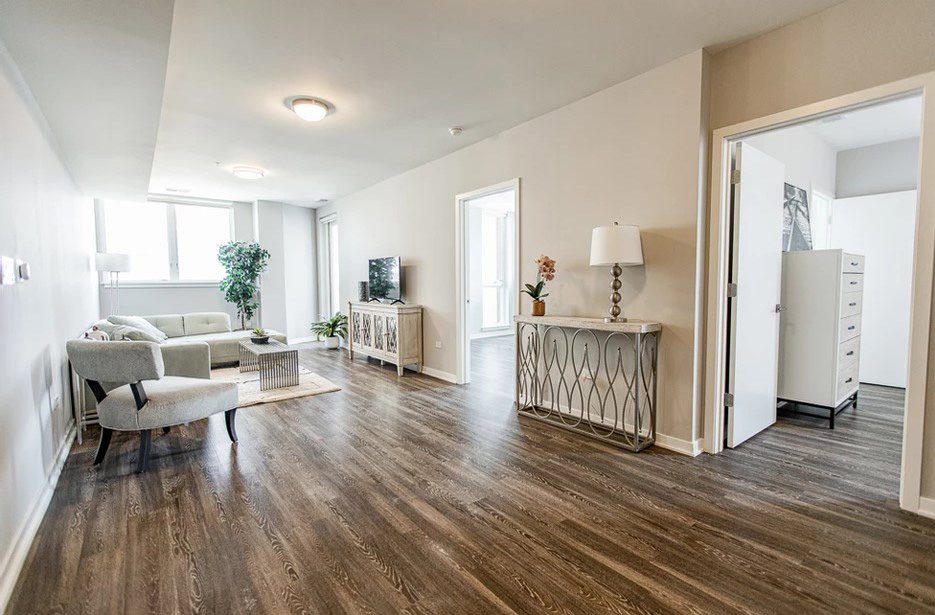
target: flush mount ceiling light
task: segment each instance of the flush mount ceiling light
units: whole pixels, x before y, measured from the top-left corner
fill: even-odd
[[[264,177],[265,173],[263,169],[247,166],[235,166],[232,170],[233,175],[242,179],[259,179]]]
[[[329,103],[323,100],[315,98],[302,96],[290,99],[287,103],[289,108],[299,117],[305,121],[314,122],[320,121],[332,112],[333,108]]]

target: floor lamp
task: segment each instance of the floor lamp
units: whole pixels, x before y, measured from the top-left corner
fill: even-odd
[[[113,314],[119,314],[119,272],[129,272],[130,261],[129,255],[117,253],[97,253],[95,258],[96,270],[100,272],[107,272],[110,277],[110,284],[112,291]]]

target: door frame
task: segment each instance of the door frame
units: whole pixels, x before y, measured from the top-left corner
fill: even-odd
[[[469,277],[466,270],[468,263],[466,252],[468,247],[465,238],[467,231],[466,217],[467,211],[465,203],[470,200],[512,189],[514,194],[514,209],[515,275],[516,309],[518,313],[521,309],[521,305],[519,289],[520,283],[521,255],[520,230],[521,226],[521,183],[518,177],[476,190],[455,195],[455,272],[456,304],[456,384],[465,384],[470,382],[470,343],[468,339],[467,314],[467,298],[469,294]]]
[[[923,147],[926,142],[935,143],[935,71],[718,129],[713,132],[712,143],[710,201],[708,216],[707,255],[708,270],[704,283],[706,314],[698,324],[703,325],[707,335],[704,362],[704,451],[717,454],[723,450],[724,416],[727,272],[729,220],[729,147],[731,142],[777,128],[785,127],[890,100],[921,94],[923,104],[921,131],[910,325],[910,346],[903,435],[899,502],[903,509],[920,512],[923,432],[928,371],[935,253],[935,183],[924,178],[935,178],[935,149]]]

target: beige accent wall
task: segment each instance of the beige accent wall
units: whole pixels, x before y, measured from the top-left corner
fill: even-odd
[[[609,269],[588,267],[591,228],[616,221],[641,226],[646,267],[624,269],[623,315],[661,321],[665,326],[661,342],[659,377],[659,432],[685,441],[698,438],[693,406],[696,223],[704,182],[699,180],[706,130],[702,117],[704,52],[700,50],[634,78],[347,197],[319,210],[321,216],[336,210],[340,232],[340,285],[343,298],[356,297],[356,281],[366,279],[368,258],[401,255],[405,278],[405,300],[424,304],[425,364],[450,375],[456,371],[455,270],[455,195],[517,177],[521,179],[520,243],[523,281],[535,280],[534,259],[544,253],[558,260],[558,276],[550,288],[548,311],[553,314],[601,316],[609,305]],[[528,314],[529,300],[523,300],[520,309]]]
[[[711,114],[711,129],[718,128],[935,70],[935,3],[930,0],[851,0],[738,45],[713,56],[711,64],[712,103]]]
[[[711,59],[712,106],[711,128],[721,127],[935,70],[935,3],[930,0],[852,0],[724,51]],[[930,371],[928,379],[921,494],[925,497],[935,497],[935,348],[930,346]]]

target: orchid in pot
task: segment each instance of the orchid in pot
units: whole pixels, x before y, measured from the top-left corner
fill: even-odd
[[[537,283],[534,285],[527,283],[521,292],[528,294],[533,299],[532,308],[532,316],[545,316],[545,304],[544,300],[549,294],[544,292],[546,282],[550,282],[554,280],[556,272],[556,261],[545,255],[542,255],[535,261],[537,266]]]

